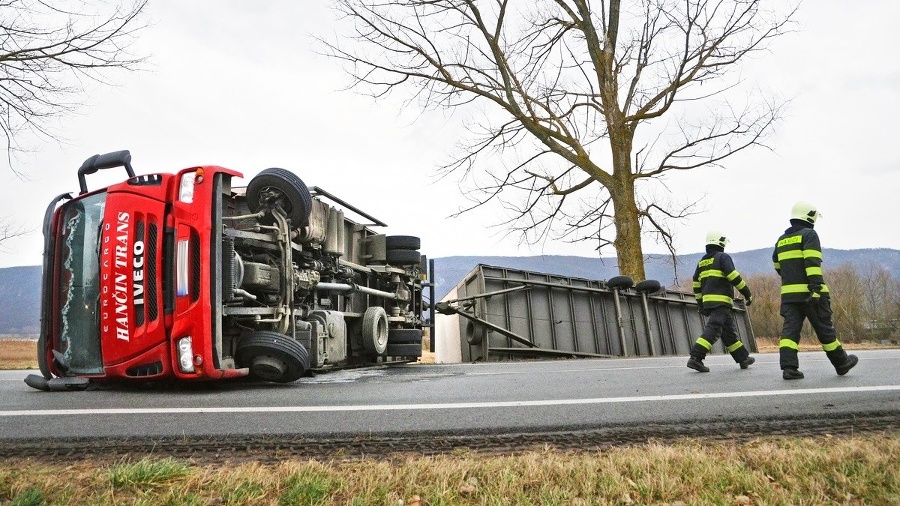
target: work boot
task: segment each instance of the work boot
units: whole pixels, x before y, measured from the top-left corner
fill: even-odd
[[[783,371],[783,379],[787,380],[804,379],[804,374],[796,368],[785,368]]]
[[[686,366],[699,372],[708,372],[711,370],[706,366],[704,365],[702,359],[697,359],[693,357],[690,357]]]
[[[741,369],[746,369],[752,364],[755,362],[755,358],[751,356],[744,360],[740,362],[739,363]]]
[[[838,375],[844,375],[858,363],[858,357],[852,354],[847,356],[846,360],[841,365],[835,366],[836,371]]]

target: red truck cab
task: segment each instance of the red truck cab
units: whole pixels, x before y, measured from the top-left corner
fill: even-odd
[[[27,384],[43,390],[82,389],[90,380],[208,380],[254,376],[265,381],[288,382],[317,370],[359,361],[377,362],[390,356],[411,359],[420,355],[409,344],[421,345],[423,258],[418,254],[419,238],[408,236],[385,236],[344,218],[343,212],[322,201],[322,195],[332,196],[314,187],[315,195],[290,171],[269,168],[253,179],[244,192],[231,187],[242,173],[217,166],[194,166],[177,172],[135,176],[128,150],[89,157],[78,171],[81,192],[76,198],[64,193],[52,201],[45,216],[41,328],[37,353],[42,377],[28,377]],[[88,191],[84,177],[101,169],[124,167],[129,179],[103,189]]]

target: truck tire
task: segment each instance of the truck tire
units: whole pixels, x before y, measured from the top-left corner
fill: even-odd
[[[627,289],[633,287],[633,280],[630,276],[626,276],[622,275],[611,278],[606,283],[609,288],[614,289]]]
[[[661,283],[657,280],[645,280],[638,282],[635,286],[636,291],[645,293],[649,294],[657,292],[661,289]]]
[[[238,366],[249,368],[251,376],[266,381],[281,383],[293,382],[303,376],[309,368],[309,359],[307,350],[301,343],[285,335],[272,331],[256,331],[243,338],[238,345],[235,354],[235,358]]]
[[[391,250],[389,249],[386,253],[386,260],[388,264],[397,266],[412,265],[420,264],[421,256],[418,251],[406,249],[395,249]]]
[[[388,345],[399,344],[416,344],[421,345],[422,341],[423,333],[421,329],[390,329],[388,335]]]
[[[388,343],[388,323],[386,311],[382,307],[374,306],[366,309],[363,318],[361,331],[364,349],[370,354],[379,356],[384,354]]]
[[[246,189],[246,197],[249,208],[255,212],[259,211],[263,208],[273,208],[277,205],[283,209],[290,220],[293,227],[300,227],[309,225],[309,218],[312,207],[312,198],[306,185],[297,175],[288,170],[280,168],[267,168],[252,178]]]
[[[386,249],[391,250],[395,249],[418,250],[421,248],[421,241],[419,237],[413,236],[395,235],[393,236],[386,236],[385,241]]]
[[[486,334],[486,329],[483,325],[477,324],[469,320],[466,325],[465,335],[467,343],[471,345],[480,345],[485,340]]]
[[[395,357],[421,357],[422,353],[422,348],[421,344],[389,344],[384,355]]]

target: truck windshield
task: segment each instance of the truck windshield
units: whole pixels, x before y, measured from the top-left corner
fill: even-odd
[[[61,227],[57,260],[60,270],[58,289],[59,324],[58,329],[58,349],[65,356],[70,372],[77,374],[99,374],[103,372],[100,344],[98,303],[100,291],[100,275],[99,254],[101,230],[107,194],[103,192],[66,203],[61,210]]]

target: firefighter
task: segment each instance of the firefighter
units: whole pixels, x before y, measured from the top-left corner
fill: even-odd
[[[780,364],[785,380],[803,379],[804,375],[799,369],[798,354],[801,330],[805,319],[809,320],[822,347],[838,375],[844,375],[858,363],[856,355],[848,355],[837,338],[832,319],[829,290],[824,281],[821,265],[822,255],[819,238],[813,227],[820,214],[813,204],[801,201],[794,205],[791,212],[790,227],[778,238],[773,255],[773,264],[781,279],[781,314],[783,318],[783,327],[779,344]]]
[[[706,253],[699,262],[693,276],[693,289],[701,314],[707,317],[705,326],[700,336],[691,349],[687,367],[700,372],[709,372],[709,368],[702,362],[720,335],[726,349],[742,369],[747,369],[755,360],[739,339],[732,312],[734,289],[739,290],[744,297],[746,306],[750,306],[752,299],[751,291],[734,266],[732,258],[723,251],[728,240],[720,231],[710,231],[706,238]]]

